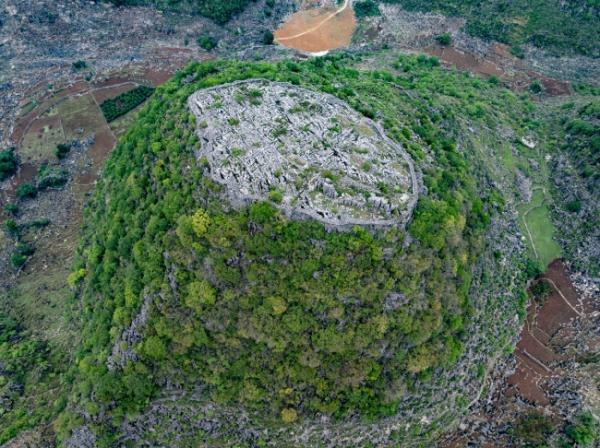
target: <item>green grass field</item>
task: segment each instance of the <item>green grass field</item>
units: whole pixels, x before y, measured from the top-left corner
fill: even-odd
[[[553,239],[554,231],[554,227],[550,219],[550,212],[545,202],[545,191],[541,188],[537,188],[534,192],[531,202],[518,207],[521,226],[535,259],[539,261],[541,270],[544,270],[551,261],[561,256],[561,249],[557,242]]]

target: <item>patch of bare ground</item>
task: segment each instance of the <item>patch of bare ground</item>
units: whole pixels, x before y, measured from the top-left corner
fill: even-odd
[[[425,52],[431,55],[437,56],[444,63],[461,70],[467,70],[479,74],[485,75],[506,76],[506,74],[497,66],[489,60],[481,59],[476,58],[473,54],[450,46],[433,45],[424,49]]]
[[[344,4],[336,9],[328,7],[327,8],[302,10],[294,14],[274,33],[275,41],[281,45],[304,52],[318,53],[348,46],[357,23],[350,0],[345,0]]]

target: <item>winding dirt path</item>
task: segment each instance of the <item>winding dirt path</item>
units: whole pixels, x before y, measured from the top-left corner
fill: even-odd
[[[294,39],[300,37],[318,30],[323,25],[339,14],[343,12],[350,4],[350,0],[345,0],[343,6],[329,15],[316,25],[304,31],[291,36],[280,37],[276,38],[277,42]]]
[[[552,279],[545,277],[541,278],[546,282],[550,283],[567,305],[580,317],[584,317],[584,314],[577,310],[568,300],[560,289]]]
[[[332,50],[349,46],[356,26],[356,18],[352,6],[352,0],[344,0],[344,4],[334,10],[330,8],[312,9],[301,10],[291,15],[274,33],[274,40],[280,45],[313,55],[323,55]]]

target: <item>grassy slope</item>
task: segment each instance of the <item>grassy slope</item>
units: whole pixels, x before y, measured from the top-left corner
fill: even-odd
[[[549,263],[561,255],[561,249],[554,237],[555,230],[550,218],[550,212],[548,204],[549,196],[542,187],[537,187],[533,193],[532,200],[528,203],[521,204],[518,208],[521,220],[523,234],[527,237],[529,246],[533,253],[533,257],[538,261],[540,270],[544,270]]]

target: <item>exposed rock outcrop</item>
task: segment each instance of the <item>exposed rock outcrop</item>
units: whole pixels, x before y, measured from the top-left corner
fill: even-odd
[[[336,227],[359,225],[376,226],[405,224],[410,217],[418,197],[419,181],[413,162],[401,145],[390,140],[378,124],[358,113],[345,103],[331,95],[319,93],[289,84],[253,79],[198,91],[190,97],[188,104],[197,118],[197,132],[202,146],[197,154],[198,160],[208,163],[208,173],[213,180],[225,186],[230,200],[237,207],[252,201],[272,199],[286,215],[295,218],[309,217]]]

